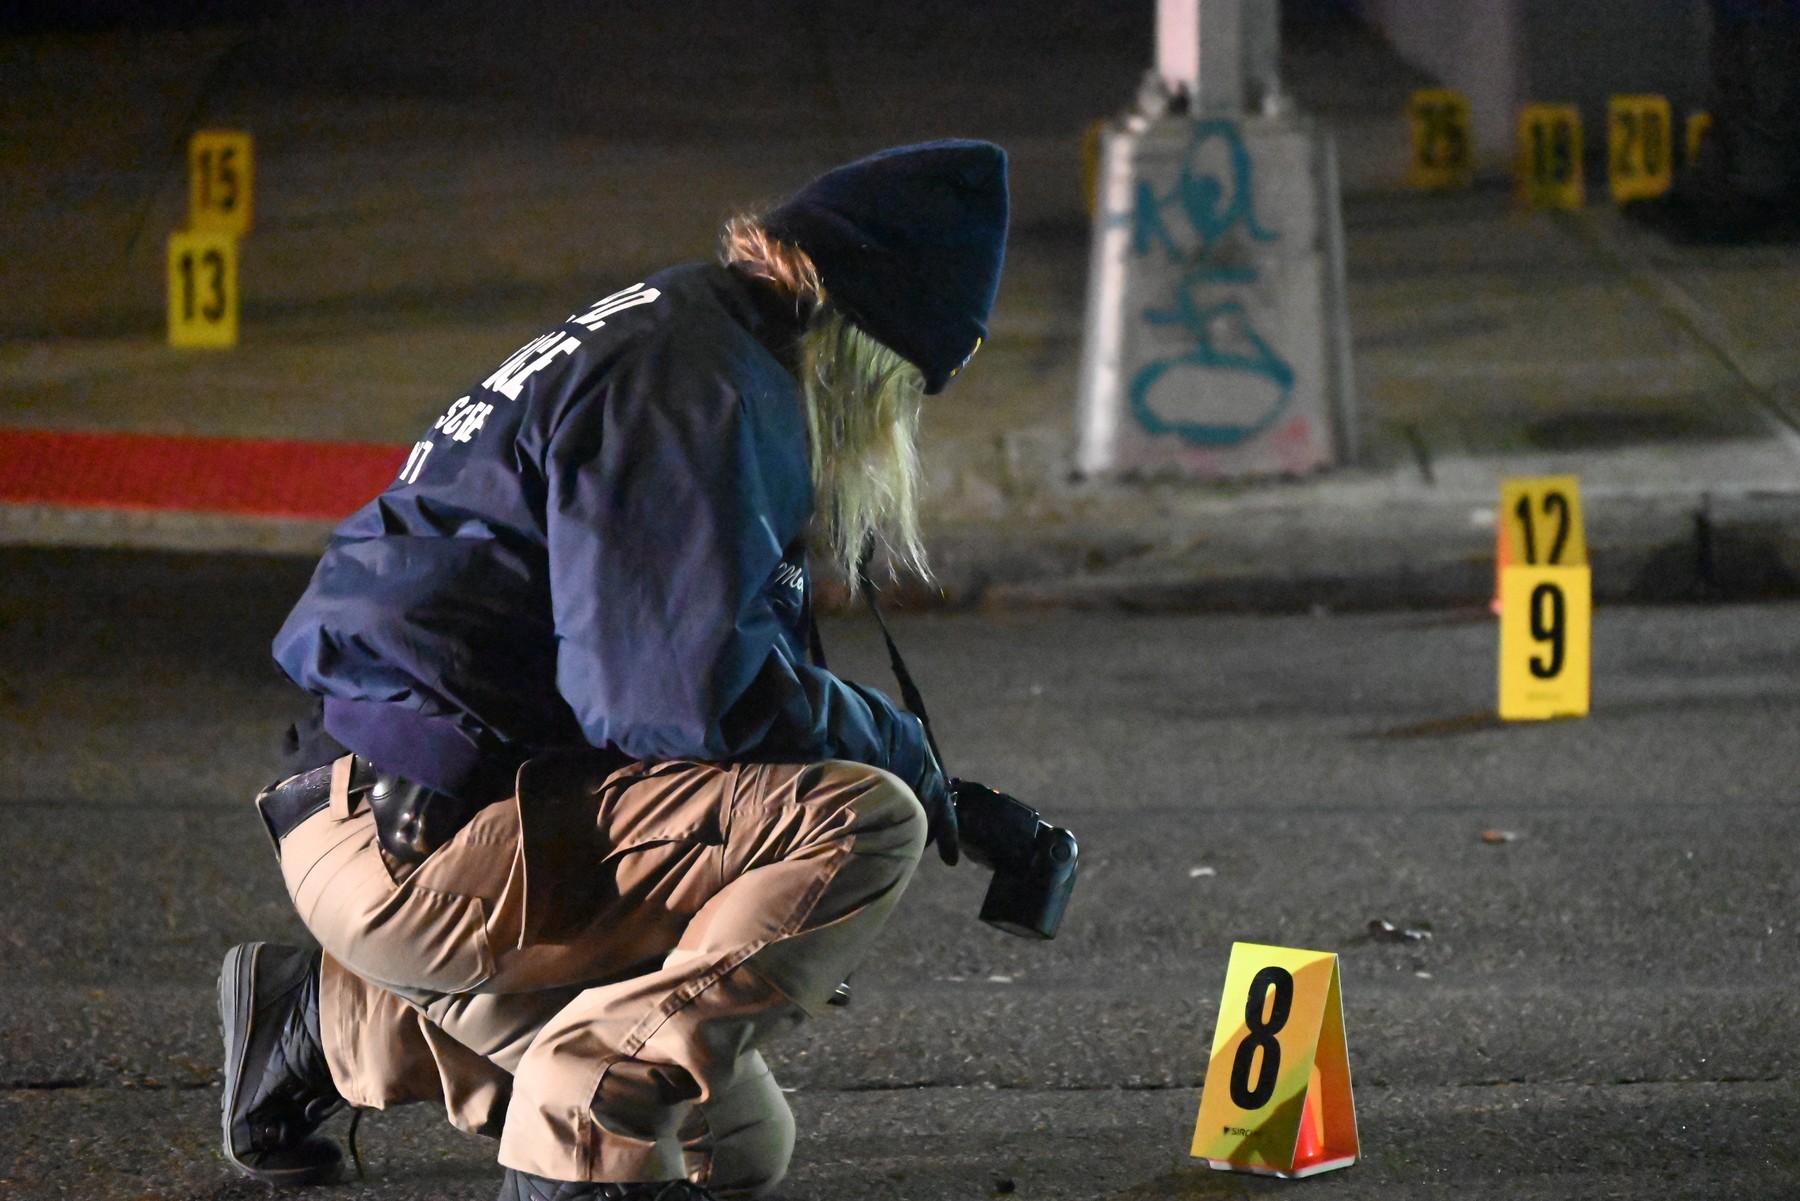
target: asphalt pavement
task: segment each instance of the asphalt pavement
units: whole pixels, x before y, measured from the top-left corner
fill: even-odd
[[[1494,627],[1479,611],[1308,616],[976,614],[901,617],[895,630],[930,701],[952,771],[1012,790],[1079,835],[1083,862],[1075,902],[1056,941],[1028,944],[977,923],[984,873],[927,863],[854,985],[854,1001],[771,1049],[803,1129],[788,1201],[856,1195],[913,1199],[1213,1196],[1783,1198],[1800,1192],[1792,1132],[1800,1118],[1800,938],[1793,780],[1800,778],[1798,608],[1780,604],[1601,609],[1596,623],[1594,713],[1584,720],[1502,725],[1494,720]],[[242,939],[303,939],[246,799],[271,771],[275,733],[300,700],[266,663],[266,639],[305,577],[295,559],[26,549],[0,559],[0,1196],[119,1199],[257,1197],[217,1155],[218,1041],[212,991],[222,950]],[[1213,1172],[1186,1158],[1231,944],[1241,939],[1338,953],[1363,1162],[1298,1185]],[[491,1148],[416,1106],[364,1122],[365,1180],[311,1196],[474,1200],[497,1187]],[[835,664],[854,679],[885,684],[885,653],[868,619],[837,618],[825,630]],[[1377,921],[1430,935],[1406,942],[1369,938]]]

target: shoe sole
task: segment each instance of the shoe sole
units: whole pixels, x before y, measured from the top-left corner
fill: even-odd
[[[255,977],[257,961],[267,944],[257,942],[236,945],[226,952],[219,979],[219,1011],[224,1041],[224,1081],[221,1111],[223,1155],[242,1174],[269,1185],[284,1187],[325,1183],[337,1178],[340,1161],[281,1169],[255,1167],[238,1158],[233,1149],[233,1113],[237,1107],[238,1093],[245,1079],[244,1059],[253,1040],[255,1012]]]

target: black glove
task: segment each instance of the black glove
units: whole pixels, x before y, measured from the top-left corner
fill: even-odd
[[[935,842],[941,859],[946,865],[953,866],[960,861],[960,841],[958,819],[950,783],[928,741],[925,747],[925,767],[916,792],[928,818],[928,842]]]

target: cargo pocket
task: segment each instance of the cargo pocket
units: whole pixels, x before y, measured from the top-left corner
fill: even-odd
[[[371,980],[411,991],[454,993],[475,991],[495,974],[495,961],[487,932],[487,905],[478,897],[415,887],[401,891],[389,913],[379,913],[343,960],[353,971]]]
[[[649,920],[661,918],[684,924],[723,887],[724,845],[714,832],[703,828],[677,835],[656,836],[613,850],[602,863],[599,874],[611,899]]]
[[[417,886],[416,881],[395,887],[380,862],[371,830],[331,872],[310,872],[304,895],[295,898],[303,920],[327,952],[363,978],[388,987],[411,991],[452,992],[472,990],[493,976],[495,963],[487,931],[488,906],[482,897]]]
[[[534,762],[521,778],[520,805],[525,851],[526,941],[559,942],[589,930],[609,912],[628,913],[633,935],[625,941],[648,946],[665,938],[665,927],[677,928],[722,886],[724,854],[720,814],[731,776],[728,768],[681,762],[615,764],[603,778],[577,770],[555,775]]]
[[[600,873],[610,894],[633,911],[684,922],[723,887],[725,817],[737,777],[736,768],[688,761],[668,761],[622,771],[608,782],[597,818],[605,851]]]

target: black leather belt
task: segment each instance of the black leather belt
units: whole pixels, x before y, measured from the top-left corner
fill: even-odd
[[[328,764],[287,778],[267,788],[255,798],[255,803],[267,830],[278,851],[281,840],[300,824],[327,807],[330,801],[333,764]],[[372,779],[372,769],[360,758],[354,761],[350,785],[353,790]]]

